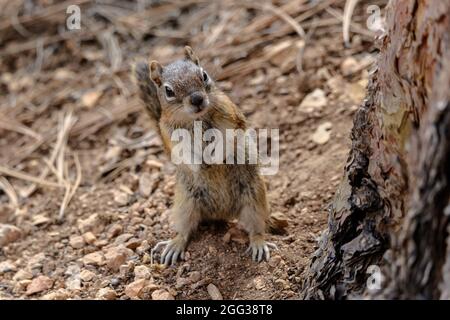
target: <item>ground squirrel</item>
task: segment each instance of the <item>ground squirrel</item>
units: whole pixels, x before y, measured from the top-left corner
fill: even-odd
[[[277,248],[274,244],[265,241],[264,236],[269,220],[269,206],[266,197],[266,186],[259,172],[258,165],[252,164],[202,164],[196,169],[184,164],[177,164],[174,206],[171,211],[172,221],[177,234],[174,239],[160,242],[153,248],[152,253],[166,246],[161,255],[161,264],[175,264],[180,256],[182,259],[191,234],[202,220],[228,220],[237,218],[249,234],[251,244],[247,250],[251,252],[253,260],[258,261],[270,257],[269,248]],[[156,61],[137,63],[134,67],[134,75],[138,84],[141,98],[162,139],[165,150],[170,157],[173,146],[171,136],[175,129],[181,128],[193,131],[194,121],[201,121],[203,129],[213,128],[222,131],[226,129],[247,129],[245,116],[229,98],[217,87],[206,70],[202,68],[198,58],[190,47],[185,47],[185,58],[164,66]]]

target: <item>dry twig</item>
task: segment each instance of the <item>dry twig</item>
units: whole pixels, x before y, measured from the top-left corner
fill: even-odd
[[[39,177],[37,177],[27,174],[23,172],[10,169],[0,165],[0,173],[4,175],[13,177],[22,180],[32,182],[36,184],[48,187],[60,188],[64,186],[57,183],[45,180]]]
[[[15,191],[15,189],[13,187],[5,177],[1,176],[0,177],[0,189],[2,189],[8,197],[10,201],[12,207],[16,209],[17,208],[19,207],[19,202],[17,194]]]

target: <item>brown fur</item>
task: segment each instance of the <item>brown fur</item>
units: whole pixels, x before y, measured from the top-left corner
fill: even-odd
[[[167,245],[174,250],[184,251],[190,236],[202,220],[226,220],[238,218],[249,234],[251,242],[257,245],[264,245],[264,235],[269,217],[269,206],[267,201],[265,183],[259,174],[258,165],[215,164],[211,165],[201,164],[197,172],[187,165],[182,164],[177,166],[174,206],[172,210],[172,220],[178,236]],[[194,120],[202,120],[203,129],[215,128],[225,133],[225,129],[246,129],[246,119],[242,113],[230,99],[211,82],[205,83],[202,79],[202,71],[197,57],[190,48],[186,48],[186,58],[163,67],[155,61],[151,62],[151,67],[143,63],[137,65],[135,73],[139,86],[142,99],[152,119],[156,124],[161,136],[166,153],[170,156],[172,148],[171,135],[176,128],[183,128],[193,132]],[[199,92],[209,104],[199,115],[190,113],[191,106],[187,98],[193,92]],[[173,88],[175,99],[169,102],[164,94],[165,84]],[[172,262],[177,259],[173,254]]]

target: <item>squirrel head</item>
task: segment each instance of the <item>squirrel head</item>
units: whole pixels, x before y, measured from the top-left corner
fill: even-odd
[[[158,96],[162,109],[170,110],[173,115],[179,115],[181,119],[198,119],[209,111],[211,98],[210,95],[214,86],[213,81],[207,72],[201,66],[198,58],[193,51],[191,47],[185,46],[185,58],[174,62],[163,67],[158,61],[150,61],[150,70],[151,78],[158,89]]]

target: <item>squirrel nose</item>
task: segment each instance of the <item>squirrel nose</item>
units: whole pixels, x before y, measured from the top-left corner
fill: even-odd
[[[198,92],[195,92],[190,95],[191,104],[197,107],[200,107],[203,103],[204,99],[202,94]]]

